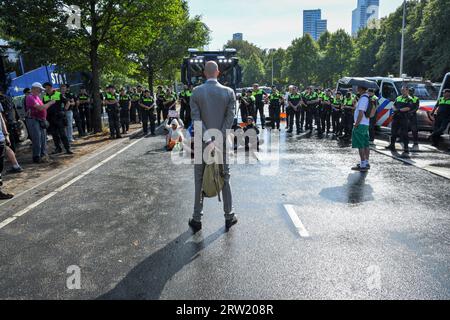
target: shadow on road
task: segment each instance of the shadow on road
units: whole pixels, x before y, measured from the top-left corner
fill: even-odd
[[[167,282],[171,279],[184,267],[189,264],[198,257],[200,252],[226,233],[224,228],[222,228],[205,238],[199,232],[194,236],[190,230],[183,233],[164,247],[154,253],[134,268],[112,290],[97,298],[99,300],[158,300]],[[193,241],[186,242],[191,236]]]
[[[320,196],[329,200],[336,202],[352,204],[357,204],[374,200],[373,195],[373,188],[369,185],[365,183],[365,180],[368,174],[369,173],[361,173],[357,172],[348,176],[347,184],[338,187],[326,188],[320,192]]]

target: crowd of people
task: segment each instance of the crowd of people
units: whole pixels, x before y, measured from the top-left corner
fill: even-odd
[[[343,92],[330,89],[307,87],[302,91],[294,85],[289,86],[282,92],[274,85],[269,95],[255,83],[252,90],[245,91],[238,99],[243,131],[254,130],[257,136],[260,131],[256,123],[259,117],[262,129],[280,130],[282,118],[286,120],[286,133],[293,134],[295,129],[297,134],[307,133],[305,137],[309,137],[316,131],[318,138],[329,137],[351,143],[354,148],[360,149],[361,163],[353,170],[366,171],[370,169],[369,159],[369,146],[374,143],[378,100],[374,89],[359,87],[357,92],[353,92],[351,88]],[[51,154],[56,155],[64,152],[72,156],[72,144],[75,140],[73,128],[77,128],[78,137],[83,137],[95,132],[94,120],[96,116],[92,97],[85,88],[81,88],[77,95],[72,93],[69,85],[63,84],[57,91],[50,82],[42,84],[36,82],[24,90],[23,106],[25,113],[25,123],[32,146],[32,159],[34,163],[48,162],[47,134],[52,135],[54,148]],[[162,124],[167,133],[166,150],[180,149],[184,138],[182,129],[187,129],[192,135],[192,125],[190,101],[194,87],[185,85],[183,89],[178,95],[170,88],[158,86],[155,93],[141,86],[116,90],[115,86],[109,85],[100,95],[102,103],[100,115],[105,111],[108,116],[110,139],[119,139],[130,130],[130,124],[141,124],[144,135],[156,135],[156,126]],[[409,158],[409,130],[413,135],[413,151],[418,150],[417,112],[419,108],[419,99],[414,94],[414,89],[404,86],[401,94],[394,102],[391,140],[387,149],[394,151],[398,137],[404,146],[401,157]],[[0,134],[0,174],[3,169],[3,160],[5,156],[12,164],[10,172],[17,173],[23,170],[17,161],[15,153],[19,140],[20,127],[16,121],[19,117],[11,98],[0,91],[0,112],[2,112]],[[446,89],[432,113],[436,118],[435,129],[430,138],[433,145],[437,145],[450,120],[450,90]],[[7,199],[12,195],[0,193],[0,199]],[[265,104],[269,105],[269,116],[265,115]],[[249,142],[245,140],[245,149],[249,150]],[[177,104],[181,105],[177,112]],[[259,142],[255,148],[259,149]]]
[[[367,154],[363,159],[365,163],[360,164],[353,169],[361,171],[369,170],[368,157],[369,146],[374,144],[379,99],[376,95],[376,90],[358,87],[358,92],[353,92],[352,87],[343,92],[330,89],[315,88],[311,86],[307,87],[302,91],[296,86],[292,85],[287,88],[284,93],[279,91],[277,87],[273,86],[270,95],[260,88],[258,84],[254,84],[253,89],[243,92],[239,99],[239,106],[242,122],[246,123],[249,118],[254,122],[260,115],[260,124],[263,129],[269,124],[271,130],[279,130],[282,117],[286,119],[286,133],[293,134],[295,128],[297,134],[308,133],[305,137],[310,137],[316,129],[318,138],[329,137],[352,143],[355,148],[364,149]],[[413,89],[403,86],[401,95],[394,102],[390,144],[386,148],[396,153],[396,144],[398,137],[403,145],[403,152],[400,157],[406,158],[410,157],[409,140],[409,132],[412,131],[413,141],[413,151],[418,151],[419,141],[417,114],[420,102]],[[432,114],[436,118],[434,130],[430,138],[433,145],[437,146],[441,137],[448,125],[449,119],[450,90],[447,89],[439,100]],[[264,104],[269,104],[269,117],[264,116]],[[360,133],[364,136],[362,141],[353,141],[356,139],[360,140]],[[362,99],[365,95],[366,99]]]

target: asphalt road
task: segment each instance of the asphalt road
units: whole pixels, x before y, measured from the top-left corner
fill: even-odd
[[[193,168],[189,165],[174,164],[169,153],[162,151],[163,137],[127,140],[6,204],[0,206],[0,224],[6,221],[0,229],[0,299],[450,299],[450,181],[378,153],[372,153],[372,169],[368,175],[352,172],[349,168],[358,161],[355,151],[332,140],[292,136],[288,137],[282,132],[278,149],[275,144],[270,154],[259,153],[258,161],[251,155],[245,163],[232,165],[232,184],[235,208],[240,220],[229,232],[225,231],[221,204],[215,199],[208,199],[205,205],[204,230],[194,235],[186,225],[193,208]],[[81,289],[67,289],[67,280],[72,274],[66,272],[70,266],[79,266],[81,274]],[[245,155],[238,155],[239,160],[245,160]],[[272,141],[278,140],[273,133]]]

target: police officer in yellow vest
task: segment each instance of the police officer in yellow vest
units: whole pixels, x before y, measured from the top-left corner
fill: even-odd
[[[409,95],[409,91],[407,87],[403,85],[402,90],[402,95],[397,98],[394,103],[393,111],[394,111],[392,124],[391,129],[391,138],[390,145],[385,148],[394,152],[396,149],[395,145],[396,141],[399,136],[404,146],[404,151],[402,157],[406,158],[409,157],[409,138],[408,134],[409,118],[409,114],[412,109],[412,101]]]
[[[116,94],[115,88],[113,85],[109,85],[106,92],[105,97],[106,110],[108,115],[109,126],[111,139],[117,138],[117,139],[121,138],[120,129],[120,110],[118,98]]]
[[[54,154],[58,154],[62,152],[62,148],[61,143],[62,143],[65,149],[67,154],[73,154],[70,147],[69,141],[66,134],[66,130],[67,122],[65,114],[65,107],[67,102],[60,92],[54,90],[52,84],[47,82],[43,86],[46,92],[43,97],[44,104],[48,104],[47,103],[52,100],[57,102],[47,110],[47,121],[49,122],[49,126],[48,131],[52,135],[55,146]]]
[[[410,87],[409,92],[411,99],[412,108],[408,116],[409,116],[409,127],[412,132],[413,136],[414,145],[412,150],[414,151],[418,151],[419,147],[418,145],[419,143],[418,126],[417,113],[420,107],[420,99],[416,96],[415,95],[415,89]]]
[[[137,88],[132,88],[130,96],[131,98],[130,120],[130,122],[134,124],[138,123],[138,111],[140,107],[139,105],[141,97],[141,93],[140,95],[137,91]]]
[[[79,132],[81,136],[85,136],[87,132],[91,132],[92,131],[91,120],[91,99],[88,94],[86,88],[81,88],[80,92],[76,100],[76,107],[78,111],[80,118],[80,125]]]
[[[155,137],[155,119],[156,121],[155,112],[155,103],[154,99],[151,94],[150,90],[145,90],[144,93],[143,97],[141,98],[140,105],[142,118],[144,135],[148,135],[148,124],[150,121],[150,127],[151,135]]]
[[[327,91],[322,93],[321,104],[321,123],[322,135],[325,131],[325,127],[326,129],[326,133],[327,137],[330,134],[331,130],[331,121],[332,109],[331,105],[333,97],[330,89],[327,89]]]
[[[281,105],[284,103],[282,94],[279,92],[276,86],[272,86],[272,91],[269,97],[269,116],[271,119],[272,129],[276,129],[279,130],[280,128],[280,121]]]
[[[252,94],[255,98],[255,111],[253,115],[254,120],[256,125],[258,112],[260,116],[262,128],[263,129],[265,128],[265,124],[264,105],[264,100],[267,96],[267,94],[261,89],[260,89],[258,84],[254,84],[253,87],[253,94]]]
[[[342,105],[343,103],[342,92],[338,91],[335,96],[332,100],[331,106],[332,110],[332,119],[333,133],[335,138],[341,134],[342,132],[342,126],[341,122],[342,116]]]
[[[191,120],[190,97],[192,96],[192,90],[190,86],[185,85],[183,91],[180,92],[179,97],[180,102],[181,106],[180,111],[180,118],[184,123],[187,129],[191,125]]]
[[[439,99],[432,113],[435,118],[434,130],[430,138],[431,138],[434,146],[438,147],[440,138],[447,128],[450,122],[450,89],[445,89],[443,93],[443,97]]]
[[[311,134],[313,131],[313,121],[317,111],[317,107],[319,103],[319,97],[317,93],[313,91],[313,87],[308,87],[306,90],[305,94],[303,96],[303,104],[306,105],[306,121],[305,130],[307,131],[309,130]]]
[[[288,98],[289,110],[290,114],[289,117],[289,129],[286,133],[291,133],[293,132],[294,120],[294,116],[295,118],[295,122],[296,126],[297,134],[301,134],[300,121],[300,116],[302,100],[302,97],[297,87],[294,87],[293,90],[292,94],[290,94]]]
[[[131,99],[130,97],[126,92],[125,88],[122,88],[119,95],[120,115],[120,122],[122,130],[122,134],[126,134],[129,130],[130,121]]]
[[[351,139],[354,121],[354,112],[356,105],[356,100],[353,95],[352,91],[348,90],[346,94],[343,103],[342,107],[343,111],[342,118],[342,124],[343,134],[339,137],[344,140],[349,140]]]

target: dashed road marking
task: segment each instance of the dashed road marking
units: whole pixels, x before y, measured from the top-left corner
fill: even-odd
[[[94,171],[111,160],[116,157],[142,140],[144,138],[140,138],[102,161],[84,172],[77,176],[54,191],[46,195],[37,201],[31,204],[24,209],[18,212],[11,217],[7,219],[0,223],[0,229],[5,227],[17,219],[56,195]]]
[[[293,205],[284,205],[284,207],[298,232],[301,237],[305,238],[309,238],[310,236],[309,232],[307,230],[301,221],[296,212]]]

